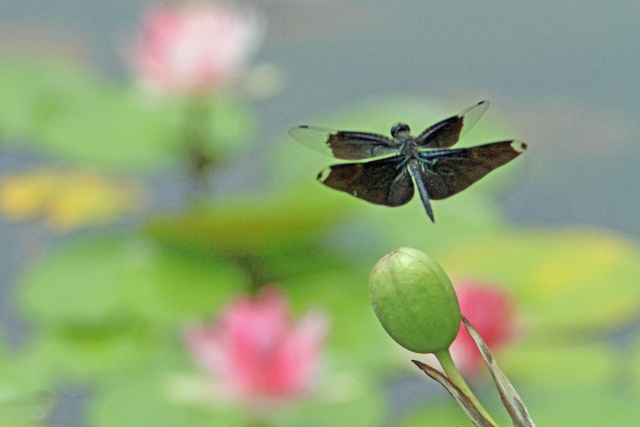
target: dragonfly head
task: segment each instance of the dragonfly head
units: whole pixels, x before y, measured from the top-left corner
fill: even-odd
[[[409,136],[410,130],[409,126],[406,124],[402,123],[395,123],[391,129],[391,134],[393,138],[400,138]]]

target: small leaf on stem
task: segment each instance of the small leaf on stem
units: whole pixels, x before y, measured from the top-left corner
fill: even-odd
[[[464,411],[477,427],[495,427],[497,426],[481,414],[481,413],[475,405],[473,401],[465,392],[452,382],[442,373],[436,369],[428,365],[416,360],[411,360],[415,364],[430,377],[440,383],[451,395],[459,404]]]
[[[518,427],[536,427],[522,400],[511,383],[503,372],[498,366],[490,351],[478,333],[464,316],[462,316],[463,323],[479,349],[485,362],[491,373],[498,388],[503,404],[509,413],[515,426]]]

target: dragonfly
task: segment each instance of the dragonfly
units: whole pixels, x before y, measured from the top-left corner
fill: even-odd
[[[430,201],[445,199],[464,190],[493,170],[516,158],[526,150],[527,144],[518,140],[506,140],[472,147],[452,148],[473,126],[489,107],[489,101],[480,101],[458,114],[442,120],[427,128],[417,136],[411,136],[409,126],[404,123],[395,123],[391,129],[391,138],[380,134],[354,131],[340,131],[327,128],[303,125],[294,127],[289,130],[291,137],[310,148],[338,159],[358,161],[331,165],[316,176],[321,183],[333,189],[342,191],[371,203],[393,207],[404,205],[413,198],[416,186],[427,214],[433,223],[435,219]]]

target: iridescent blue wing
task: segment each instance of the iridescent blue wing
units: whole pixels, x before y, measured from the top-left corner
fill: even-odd
[[[388,156],[398,154],[400,148],[394,140],[388,137],[381,135],[372,133],[341,131],[325,128],[309,126],[298,126],[290,129],[289,134],[295,139],[310,148],[322,153],[336,158],[348,160],[358,160]]]
[[[401,156],[396,156],[366,162],[337,164],[327,168],[318,174],[318,180],[327,186],[336,190],[342,191],[371,203],[393,207],[403,205],[410,201],[414,193],[414,184]]]
[[[416,137],[416,142],[420,149],[428,149],[445,148],[450,147],[457,143],[462,136],[470,130],[489,107],[489,101],[482,101],[464,110],[458,115],[450,117],[435,124],[429,127]]]
[[[467,148],[427,151],[421,152],[419,156],[421,168],[421,176],[430,199],[438,200],[447,198],[467,188],[495,169],[507,163],[517,157],[525,151],[527,146],[524,142],[509,140]]]

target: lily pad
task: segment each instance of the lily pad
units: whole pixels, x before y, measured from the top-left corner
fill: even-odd
[[[185,247],[194,248],[206,252],[212,252],[230,255],[243,254],[259,255],[297,247],[318,240],[328,226],[340,221],[345,214],[345,209],[329,200],[319,200],[301,193],[279,193],[250,195],[224,200],[219,200],[186,213],[172,214],[152,218],[148,224],[148,232],[155,237]]]
[[[240,427],[244,425],[242,414],[233,411],[223,410],[216,412],[201,410],[171,401],[166,385],[168,373],[163,374],[156,369],[143,372],[129,376],[126,381],[114,382],[99,392],[96,399],[89,408],[91,424],[100,427],[118,427],[128,425],[142,427],[159,427],[221,425],[232,427]]]
[[[188,106],[182,103],[145,98],[144,94],[126,86],[109,81],[78,64],[69,64],[56,61],[37,61],[16,60],[2,62],[3,74],[0,78],[0,88],[4,95],[0,105],[0,132],[20,143],[40,150],[47,154],[86,166],[112,171],[147,172],[170,167],[185,166],[188,160],[190,144],[186,139],[186,126],[190,119]],[[254,127],[254,120],[241,101],[221,96],[207,100],[209,115],[204,117],[205,146],[218,156],[227,155],[248,144]]]
[[[543,339],[561,336],[575,339],[580,332],[611,331],[636,318],[640,302],[640,263],[640,250],[636,244],[612,233],[591,229],[531,229],[499,233],[489,238],[471,240],[450,249],[439,256],[439,260],[451,277],[478,279],[504,286],[515,296],[524,319],[528,322],[529,332]]]
[[[194,316],[210,315],[231,295],[243,288],[246,283],[246,277],[242,271],[227,262],[213,258],[200,259],[140,238],[125,236],[104,236],[79,240],[55,250],[33,267],[22,280],[21,295],[25,310],[36,320],[47,323],[74,324],[117,325],[137,318],[167,322],[183,321]]]

